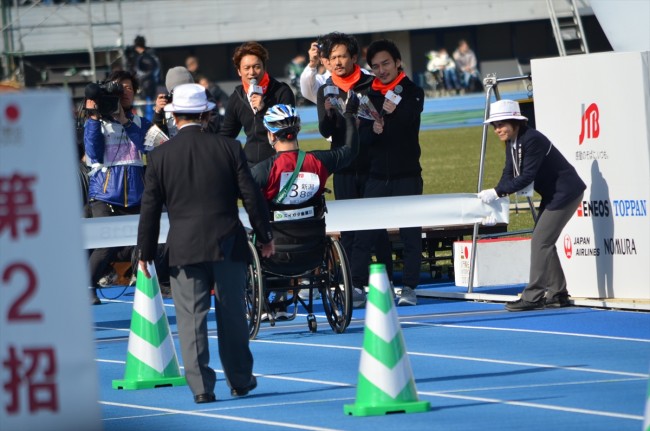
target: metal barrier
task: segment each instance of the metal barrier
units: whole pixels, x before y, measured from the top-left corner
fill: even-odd
[[[490,106],[493,93],[497,101],[501,99],[498,88],[498,84],[523,80],[527,80],[531,82],[528,88],[531,97],[532,95],[532,76],[529,74],[520,76],[504,78],[497,78],[496,74],[489,74],[484,78],[485,98],[485,106],[484,121],[488,119],[490,114]],[[478,233],[480,223],[476,223],[473,228],[469,275],[468,282],[468,293],[473,293],[473,281],[477,248]],[[481,192],[482,188],[487,139],[487,135],[489,124],[483,124],[482,139],[478,179],[477,192]],[[537,216],[535,208],[531,198],[527,197],[533,220],[537,223]],[[491,238],[509,235],[507,234],[495,234],[490,236]]]

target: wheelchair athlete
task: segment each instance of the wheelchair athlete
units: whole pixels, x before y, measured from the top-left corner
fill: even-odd
[[[327,178],[338,170],[344,168],[352,162],[359,152],[359,140],[356,116],[359,106],[359,100],[354,92],[350,92],[344,115],[346,126],[346,134],[345,145],[330,150],[300,151],[298,143],[298,134],[300,130],[300,118],[295,108],[289,105],[279,104],[268,109],[263,120],[270,145],[276,150],[276,154],[252,167],[251,171],[255,181],[261,189],[269,205],[273,222],[323,216],[322,198]],[[286,306],[277,306],[273,311],[276,320],[287,320]],[[299,169],[295,168],[300,161],[302,163]]]

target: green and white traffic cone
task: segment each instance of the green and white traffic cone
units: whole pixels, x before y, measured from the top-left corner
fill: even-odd
[[[344,406],[344,412],[349,415],[360,416],[382,415],[394,413],[412,413],[430,411],[430,403],[426,401],[419,401],[410,363],[395,308],[393,291],[384,264],[372,264],[370,268],[369,289],[366,308],[363,349],[361,354],[356,399],[356,403]]]
[[[151,275],[150,279],[146,277],[142,271],[138,270],[128,346],[125,375],[123,380],[113,380],[112,385],[113,389],[147,389],[161,387],[186,385],[186,379],[181,374],[169,325],[165,311],[155,268],[153,264],[148,264],[148,269]]]

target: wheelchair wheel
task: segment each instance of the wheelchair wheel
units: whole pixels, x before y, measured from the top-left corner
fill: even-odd
[[[326,258],[324,264],[324,270],[327,274],[327,281],[321,293],[322,294],[323,306],[328,321],[333,331],[337,333],[343,333],[350,323],[352,312],[352,289],[350,269],[346,255],[339,241],[328,237],[328,243],[326,253]]]
[[[249,339],[254,339],[258,333],[262,314],[264,301],[263,296],[263,282],[260,259],[254,244],[249,239],[248,244],[251,255],[251,261],[248,265],[247,270],[247,279],[245,299],[246,312],[249,328]]]

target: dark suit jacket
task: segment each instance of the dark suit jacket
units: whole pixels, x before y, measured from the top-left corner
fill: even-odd
[[[526,126],[521,126],[517,138],[517,149],[515,153],[520,167],[520,176],[514,177],[514,164],[511,152],[511,142],[506,143],[505,166],[500,180],[495,189],[498,195],[502,197],[520,190],[527,186],[534,181],[534,189],[541,195],[540,212],[545,209],[558,210],[577,198],[587,188],[575,169],[541,132]]]
[[[142,200],[138,233],[139,259],[150,261],[155,258],[160,227],[160,218],[163,206],[167,207],[170,227],[167,239],[170,266],[217,261],[223,259],[221,247],[225,239],[235,236],[235,245],[231,255],[233,260],[245,261],[249,255],[244,228],[239,219],[237,200],[241,197],[259,241],[265,244],[272,239],[267,206],[259,188],[254,182],[240,143],[236,140],[210,133],[202,133],[198,126],[189,126],[180,130],[176,136],[149,153],[145,177],[145,189]]]

